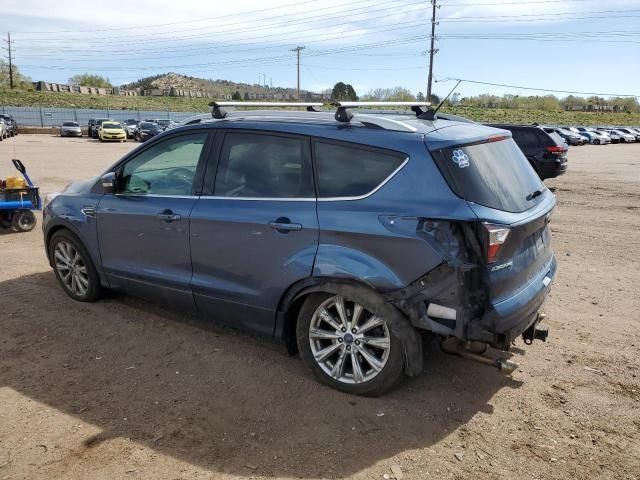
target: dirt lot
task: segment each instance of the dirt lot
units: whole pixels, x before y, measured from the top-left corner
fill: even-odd
[[[551,336],[548,342],[526,347],[520,339],[511,353],[521,367],[511,378],[484,366],[444,354],[434,345],[427,353],[425,373],[385,397],[376,399],[356,398],[317,385],[297,358],[290,358],[279,344],[214,326],[204,321],[120,295],[90,305],[73,302],[61,291],[44,257],[41,232],[0,234],[0,479],[88,479],[326,478],[345,477],[381,479],[401,469],[403,478],[513,478],[640,479],[640,167],[640,144],[571,148],[569,174],[548,184],[556,189],[558,204],[552,225],[560,272],[546,307]],[[95,174],[133,147],[132,143],[105,145],[89,140],[24,135],[0,144],[0,178],[11,173],[9,158],[21,157],[45,192],[61,189],[70,181]]]

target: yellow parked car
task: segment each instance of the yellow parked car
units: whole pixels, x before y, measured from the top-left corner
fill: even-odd
[[[126,142],[127,137],[126,132],[120,123],[116,122],[103,122],[98,130],[98,137],[100,141],[115,141]]]

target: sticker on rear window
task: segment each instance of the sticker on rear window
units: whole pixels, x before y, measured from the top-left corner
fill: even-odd
[[[459,168],[466,168],[470,166],[469,157],[461,150],[453,150],[453,153],[452,158],[453,162],[457,164]]]

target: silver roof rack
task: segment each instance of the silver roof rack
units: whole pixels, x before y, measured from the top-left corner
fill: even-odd
[[[222,119],[226,117],[229,112],[229,108],[233,109],[233,107],[261,107],[274,108],[297,107],[304,107],[307,111],[314,112],[318,112],[317,108],[321,108],[324,103],[312,102],[262,102],[230,101],[218,102],[214,101],[209,104],[209,106],[213,107],[212,116],[217,119]]]
[[[422,107],[428,108],[432,104],[429,102],[407,101],[392,102],[376,101],[348,101],[346,102],[337,102],[332,104],[338,108],[335,114],[335,119],[340,122],[347,123],[351,121],[354,117],[354,114],[349,109],[364,107],[409,107],[418,117],[426,112]],[[403,125],[412,129],[411,131],[416,131],[414,128],[407,125],[402,122],[394,121],[394,123],[398,123]],[[355,120],[362,121],[362,115],[358,115]],[[390,120],[385,119],[384,118],[386,124]],[[381,129],[387,127],[379,125]],[[407,131],[405,128],[401,131]],[[381,118],[379,117],[370,117],[373,118]],[[389,129],[398,129],[396,128],[388,128]]]
[[[341,102],[343,101],[334,103],[334,106],[347,108],[370,107],[412,107],[416,106],[421,107],[427,107],[431,106],[431,102],[407,101],[351,101]]]
[[[338,107],[334,117],[338,122],[347,123],[353,119],[366,127],[412,133],[417,131],[417,128],[402,121],[383,115],[359,114],[355,115],[347,108],[370,107],[410,107],[418,115],[424,112],[420,107],[429,107],[429,102],[339,102],[332,105]],[[307,112],[320,112],[319,107],[323,107],[323,103],[311,102],[247,102],[241,101],[219,102],[215,101],[210,103],[213,108],[212,117],[219,120],[227,118],[233,111],[233,107],[263,107],[272,108],[295,107],[304,107]],[[276,112],[253,111],[246,111],[241,113],[236,111],[233,115],[234,118],[243,118],[257,116],[263,116],[267,113],[274,113]],[[299,115],[304,115],[304,112],[294,112]]]

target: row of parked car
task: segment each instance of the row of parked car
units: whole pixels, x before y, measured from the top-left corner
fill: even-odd
[[[625,143],[640,142],[640,127],[598,127],[554,126],[533,124],[526,125],[490,124],[489,126],[505,129],[511,131],[513,139],[522,151],[536,172],[542,180],[559,176],[567,171],[567,153],[570,146],[589,144],[598,145],[605,145],[611,143]]]
[[[565,140],[568,145],[582,145],[586,144],[603,145],[614,143],[631,143],[640,141],[640,127],[607,127],[605,126],[597,127],[557,126],[545,126],[544,129],[549,133],[556,133]]]
[[[142,142],[170,128],[174,128],[177,124],[169,119],[148,119],[141,121],[134,119],[129,119],[122,122],[116,120],[105,118],[89,119],[87,130],[87,135],[91,138],[98,139],[101,141],[117,141],[124,142],[128,139],[134,139]],[[82,129],[78,122],[69,121],[62,124],[60,128],[60,137],[83,137]]]
[[[0,141],[13,136],[17,135],[18,126],[16,121],[14,120],[12,116],[4,114],[0,114]]]

